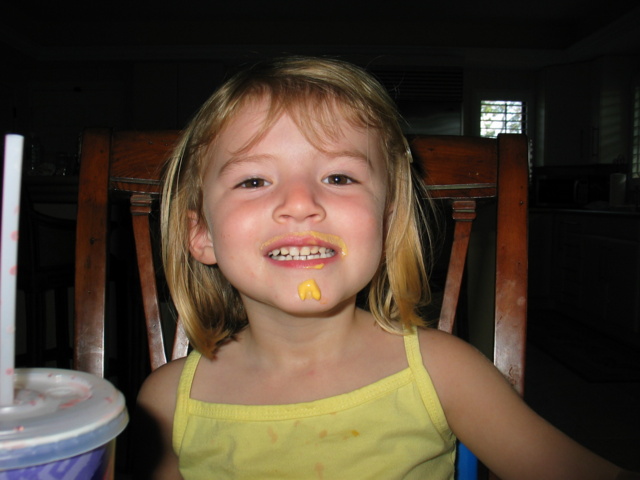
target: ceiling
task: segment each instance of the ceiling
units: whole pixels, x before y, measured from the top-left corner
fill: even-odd
[[[535,2],[462,0],[445,2],[401,0],[327,0],[320,2],[297,0],[266,1],[258,0],[207,1],[197,0],[179,2],[114,0],[108,2],[72,1],[23,1],[4,6],[0,21],[0,44],[4,44],[3,51],[38,60],[86,60],[126,58],[211,58],[237,55],[250,50],[266,54],[277,52],[341,54],[350,53],[377,55],[388,53],[407,55],[449,55],[467,51],[484,52],[485,57],[502,51],[551,56],[571,54],[575,57],[612,53],[640,52],[640,10],[637,0],[539,0]]]

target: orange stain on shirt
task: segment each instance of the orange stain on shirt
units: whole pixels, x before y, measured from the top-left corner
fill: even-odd
[[[360,432],[356,430],[352,430],[349,432],[344,434],[342,438],[344,440],[348,440],[352,438],[356,437],[360,435]]]

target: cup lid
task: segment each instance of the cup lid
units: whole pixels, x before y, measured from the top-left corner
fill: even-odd
[[[85,372],[57,369],[36,368],[32,369],[17,369],[14,376],[15,401],[13,405],[0,408],[0,470],[45,463],[81,454],[107,443],[125,429],[128,419],[124,396],[108,381]]]

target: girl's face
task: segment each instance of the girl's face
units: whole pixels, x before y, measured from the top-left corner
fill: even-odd
[[[322,145],[309,141],[287,113],[283,114],[260,140],[245,148],[261,128],[268,108],[267,101],[254,101],[244,107],[221,133],[208,151],[203,187],[205,221],[193,222],[191,252],[196,259],[206,264],[217,264],[230,283],[239,291],[249,316],[258,312],[278,311],[296,315],[317,315],[335,310],[353,301],[357,293],[369,283],[381,262],[385,209],[386,171],[376,132],[355,128],[337,114],[335,120],[343,134],[336,139],[325,139]]]

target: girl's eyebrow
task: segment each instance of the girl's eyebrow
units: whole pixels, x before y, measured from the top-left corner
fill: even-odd
[[[257,163],[264,160],[269,160],[274,158],[270,155],[266,154],[259,154],[255,155],[233,155],[224,162],[218,170],[218,174],[220,175],[230,168],[237,167],[243,164],[250,163]]]
[[[325,153],[329,156],[335,158],[352,158],[356,160],[362,161],[370,167],[372,166],[370,158],[366,155],[358,151],[350,150],[344,150],[340,151],[326,151]]]

